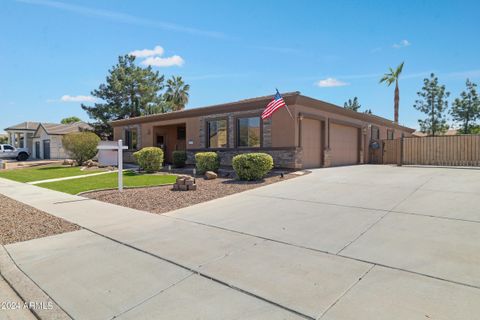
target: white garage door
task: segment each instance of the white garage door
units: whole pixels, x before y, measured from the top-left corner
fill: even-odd
[[[359,144],[358,132],[358,128],[353,127],[345,125],[336,124],[332,123],[330,126],[330,145],[332,160],[332,166],[349,165],[356,164],[358,163],[359,153],[358,142]]]
[[[303,168],[317,168],[321,166],[322,162],[322,152],[321,147],[322,143],[321,124],[319,120],[305,118],[302,121],[301,143],[302,147],[302,158]]]

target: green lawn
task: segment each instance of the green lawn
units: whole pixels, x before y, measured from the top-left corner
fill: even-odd
[[[118,186],[118,175],[116,172],[107,174],[76,179],[37,184],[37,186],[72,194],[98,189],[117,188]],[[128,171],[124,173],[124,180],[123,178],[124,187],[131,187],[152,186],[175,183],[176,177],[177,176],[171,175],[138,174]]]
[[[80,171],[81,167],[72,167],[60,166],[57,165],[53,166],[46,166],[30,168],[22,169],[15,169],[0,171],[0,177],[21,182],[29,182],[49,179],[66,177],[82,175],[94,173],[104,171],[106,171],[102,169],[96,170],[88,170]]]

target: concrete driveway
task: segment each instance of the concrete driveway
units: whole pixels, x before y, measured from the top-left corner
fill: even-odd
[[[402,319],[476,319],[480,311],[480,170],[381,166],[366,165],[315,170],[309,175],[194,206],[159,216],[0,179],[0,192],[82,226],[85,230],[5,246],[19,267],[71,316],[78,319],[294,319]]]

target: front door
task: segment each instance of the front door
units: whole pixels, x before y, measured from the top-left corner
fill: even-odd
[[[36,159],[40,159],[40,141],[36,141],[35,144],[35,157]]]
[[[43,140],[43,159],[50,159],[50,140]]]
[[[164,156],[164,162],[167,158],[167,153],[166,155],[167,150],[166,145],[166,136],[164,135],[157,135],[156,138],[156,147],[160,148],[163,150]]]

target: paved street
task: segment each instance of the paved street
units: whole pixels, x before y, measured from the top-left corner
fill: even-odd
[[[160,216],[6,180],[0,178],[0,193],[82,226],[84,230],[4,246],[18,266],[73,318],[78,319],[326,319],[334,320],[411,319],[476,319],[480,312],[480,170],[452,168],[425,168],[365,165],[314,170],[311,174],[172,212]]]

